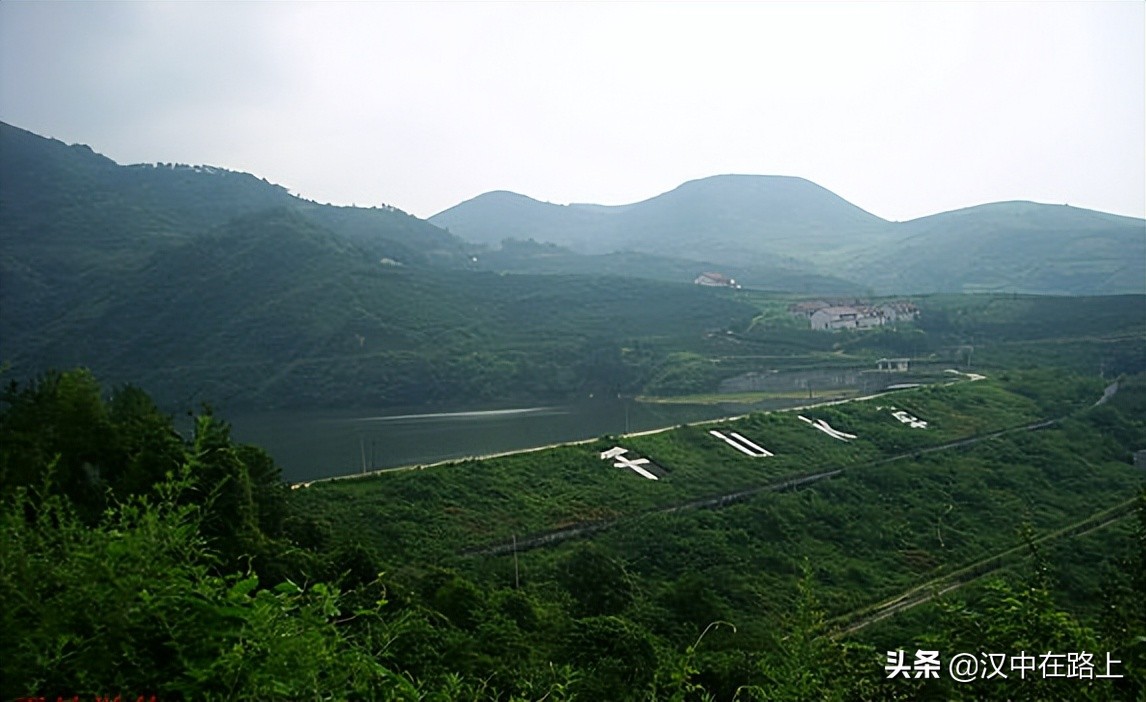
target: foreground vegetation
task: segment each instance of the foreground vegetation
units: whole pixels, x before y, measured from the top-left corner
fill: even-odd
[[[432,469],[286,489],[264,452],[231,442],[225,425],[208,412],[197,416],[194,434],[184,440],[141,391],[123,387],[105,398],[92,375],[76,370],[8,389],[0,418],[0,485],[3,495],[0,595],[5,602],[0,664],[5,696],[107,693],[191,698],[568,699],[1134,699],[1146,681],[1146,618],[1142,605],[1146,519],[1141,470],[1130,466],[1130,450],[1146,444],[1146,378],[1126,378],[1110,402],[1093,406],[1104,384],[1081,376],[1016,371],[1001,379],[928,387],[814,411],[814,416],[860,437],[844,443],[814,430],[789,413],[757,414],[716,427],[754,437],[777,455],[756,459],[738,454],[697,427]],[[1090,651],[1118,661],[1118,679],[981,680],[966,686],[940,679],[886,679],[887,650],[959,652]],[[601,461],[595,454],[615,443],[652,458],[668,473],[655,483]],[[938,582],[962,586],[886,620],[868,620],[874,605]],[[890,416],[890,404],[929,421],[928,429],[913,429]],[[798,475],[833,473],[796,489],[771,489]]]
[[[786,414],[757,415],[723,426],[763,442],[777,456],[761,459],[742,457],[706,435],[707,426],[631,438],[433,471],[314,485],[295,494],[316,519],[329,519],[332,540],[371,544],[393,590],[415,601],[433,601],[450,622],[439,627],[472,660],[469,676],[484,680],[494,675],[503,691],[556,657],[579,655],[577,693],[589,699],[670,695],[655,686],[666,662],[680,660],[712,622],[729,622],[710,631],[688,658],[693,681],[718,698],[804,699],[939,698],[1080,698],[1077,689],[976,685],[964,690],[939,684],[897,686],[883,680],[884,651],[899,648],[940,648],[950,653],[972,645],[972,633],[955,634],[987,610],[1001,630],[977,644],[1016,652],[1025,645],[1104,645],[1137,664],[1133,636],[1116,640],[1099,631],[1099,618],[1070,615],[1099,594],[1126,616],[1135,611],[1127,564],[1128,533],[1110,537],[1113,547],[1089,550],[1091,561],[1060,576],[1071,588],[1059,587],[1044,558],[1024,567],[1025,539],[1031,542],[1120,505],[1122,518],[1142,483],[1142,473],[1130,466],[1127,446],[1143,440],[1143,425],[1126,414],[1144,388],[1133,383],[1121,406],[1092,408],[1073,416],[1061,397],[1074,392],[1089,405],[1101,392],[1100,383],[1017,373],[1005,383],[971,383],[899,393],[882,400],[817,410],[814,415],[860,436],[854,443],[837,442]],[[996,554],[1010,554],[989,567],[1018,568],[986,590],[968,586],[974,607],[962,611],[962,592],[939,607],[924,604],[913,625],[853,634],[838,645],[816,637],[830,633],[821,617],[843,629],[867,608],[900,593],[959,572]],[[670,470],[657,484],[601,462],[595,454],[616,442]],[[906,429],[877,408],[889,400],[932,422],[928,431]],[[791,492],[768,490],[791,477],[841,469],[842,473]],[[1025,638],[1023,618],[1037,615],[1065,627]],[[590,623],[608,632],[568,649],[571,635]],[[511,658],[529,661],[504,672],[504,645],[524,639]],[[502,601],[529,601],[526,620],[507,615]],[[1124,687],[1091,690],[1095,699],[1121,699]],[[793,639],[802,636],[805,660],[791,663]],[[1028,428],[1063,411],[1070,416],[1037,430]],[[979,443],[951,446],[961,437],[980,437]],[[783,692],[793,679],[809,686]],[[489,627],[506,615],[499,631]]]

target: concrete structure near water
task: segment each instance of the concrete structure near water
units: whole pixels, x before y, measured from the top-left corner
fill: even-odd
[[[906,372],[910,370],[910,358],[896,358],[892,359],[886,358],[882,358],[877,361],[877,366],[878,370],[886,372]]]

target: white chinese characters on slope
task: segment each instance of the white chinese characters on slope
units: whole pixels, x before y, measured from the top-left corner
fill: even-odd
[[[729,431],[727,435],[717,430],[710,430],[709,434],[723,441],[742,453],[752,457],[769,457],[775,454],[761,447],[747,438],[736,432]]]
[[[846,442],[857,438],[857,436],[834,429],[823,419],[812,420],[799,414],[799,418],[813,427],[834,438]]]
[[[649,459],[641,457],[630,459],[624,456],[629,451],[621,447],[614,447],[601,453],[599,457],[603,460],[611,460],[615,461],[613,465],[620,468],[627,468],[648,479],[653,480],[659,480],[658,476],[651,471],[658,469],[655,465],[650,463]]]
[[[891,411],[893,417],[902,423],[914,428],[924,429],[928,427],[927,421],[918,418],[905,411],[892,406],[885,408]],[[883,407],[877,407],[877,410],[881,410],[886,409]]]

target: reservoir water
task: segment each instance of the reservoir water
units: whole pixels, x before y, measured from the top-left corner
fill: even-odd
[[[514,450],[663,427],[731,415],[730,408],[713,405],[642,404],[626,399],[573,405],[480,410],[469,408],[436,411],[424,409],[371,411],[367,410],[274,411],[225,414],[235,440],[264,447],[281,467],[285,481],[296,482],[361,472],[365,470],[420,464]]]
[[[231,423],[235,440],[264,447],[276,460],[286,481],[299,482],[393,467],[424,464],[665,427],[740,414],[755,409],[776,409],[809,403],[815,387],[818,400],[826,399],[822,393],[843,390],[866,394],[899,384],[926,379],[908,374],[877,374],[850,369],[826,369],[762,373],[749,373],[722,383],[722,392],[752,392],[779,393],[772,398],[749,405],[729,403],[711,404],[642,403],[628,398],[588,401],[580,404],[508,408],[449,407],[371,410],[332,410],[241,412],[224,412],[219,415]]]

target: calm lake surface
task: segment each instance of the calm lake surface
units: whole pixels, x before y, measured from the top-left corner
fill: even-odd
[[[788,408],[811,401],[811,387],[819,391],[848,388],[868,394],[916,378],[903,374],[874,374],[845,369],[790,372],[750,373],[722,384],[723,392],[765,391],[790,393],[786,399],[774,399],[750,405],[724,404],[699,405],[643,403],[630,399],[594,400],[580,404],[513,408],[463,408],[359,410],[330,410],[221,413],[222,417],[231,423],[235,440],[264,447],[281,467],[285,481],[294,482],[358,473],[368,470],[429,463],[646,430],[741,414],[751,410]]]
[[[603,435],[640,431],[735,414],[731,408],[712,405],[649,405],[624,399],[575,405],[487,410],[460,409],[449,411],[417,410],[285,411],[227,414],[224,418],[232,424],[232,436],[238,441],[262,446],[276,459],[286,481],[297,482],[382,468],[428,463],[598,437]]]

